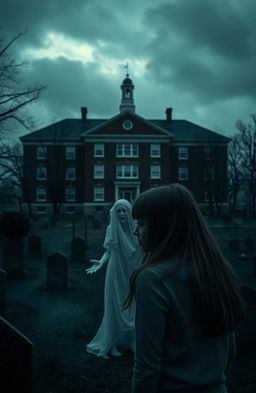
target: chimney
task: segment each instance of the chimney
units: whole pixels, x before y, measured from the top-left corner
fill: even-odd
[[[165,112],[166,114],[166,120],[168,124],[169,122],[169,125],[172,121],[172,108],[168,107]]]
[[[87,107],[81,107],[81,116],[82,124],[85,124],[87,119],[87,111],[88,113]]]

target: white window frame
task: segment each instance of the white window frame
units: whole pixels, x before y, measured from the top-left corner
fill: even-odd
[[[178,159],[181,160],[188,160],[188,148],[186,147],[179,147],[178,150]]]
[[[208,190],[204,190],[203,199],[204,203],[208,203],[209,201],[209,194]]]
[[[66,167],[66,174],[65,176],[66,180],[71,181],[77,180],[76,179],[76,167],[74,166],[69,166],[71,167]]]
[[[116,178],[119,179],[138,179],[139,175],[139,173],[138,164],[117,164],[116,167]],[[128,175],[128,176],[126,175],[127,173]]]
[[[39,166],[37,167],[36,168],[36,180],[43,181],[47,179],[47,168],[44,166]]]
[[[212,148],[208,146],[205,146],[203,149],[204,159],[209,160],[213,159],[212,158]]]
[[[205,168],[204,171],[204,180],[207,181],[214,181],[215,179],[215,168],[213,167],[209,167],[211,168]],[[208,176],[209,174],[209,178]]]
[[[103,185],[98,185],[94,186],[94,201],[96,202],[100,202],[104,201],[104,189]]]
[[[95,143],[94,146],[94,157],[104,157],[104,153],[105,147],[103,143]]]
[[[94,179],[104,179],[104,164],[95,164],[94,167]]]
[[[187,181],[189,179],[188,168],[189,167],[178,167],[178,180],[183,181]]]
[[[76,147],[74,146],[66,146],[66,160],[75,160],[76,158]]]
[[[45,146],[37,146],[37,159],[46,159],[47,153],[47,147]]]
[[[151,144],[150,147],[150,157],[155,158],[160,158],[161,156],[161,145],[159,144]]]
[[[150,167],[150,179],[161,179],[161,165],[159,164],[151,164]]]
[[[36,190],[36,201],[39,202],[46,202],[46,188],[44,187],[37,187]],[[41,193],[42,197],[39,197]]]
[[[76,191],[75,187],[71,186],[67,186],[65,190],[65,198],[66,202],[75,202],[76,200]]]
[[[136,143],[117,143],[116,146],[116,157],[139,157],[139,151],[138,144]]]

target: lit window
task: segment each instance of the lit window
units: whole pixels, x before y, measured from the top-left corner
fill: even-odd
[[[104,177],[104,165],[102,164],[95,164],[94,167],[94,178],[97,179],[103,179]]]
[[[213,181],[215,178],[215,172],[214,167],[209,167],[211,168],[205,168],[204,171],[204,180],[207,181]]]
[[[152,164],[150,167],[150,178],[153,179],[157,179],[161,178],[161,168],[159,164]]]
[[[76,147],[74,146],[67,146],[66,149],[66,159],[69,160],[74,160],[76,157]]]
[[[39,202],[45,202],[46,200],[46,189],[43,187],[38,187],[36,190],[36,201]]]
[[[188,180],[188,167],[179,167],[178,170],[178,179],[182,181]]]
[[[69,187],[66,188],[66,202],[75,202],[76,198],[76,191],[74,187],[69,186]]]
[[[46,180],[47,174],[47,168],[42,166],[40,166],[36,168],[36,179],[39,180]]]
[[[186,147],[179,147],[178,150],[178,156],[179,160],[187,160],[188,158],[188,148]]]
[[[160,144],[151,144],[150,149],[150,156],[153,157],[160,157],[161,155],[161,153]]]
[[[104,144],[94,144],[94,157],[104,157]]]
[[[138,165],[136,164],[118,164],[117,166],[117,170],[116,174],[117,178],[138,178]]]
[[[94,201],[104,201],[104,187],[101,185],[99,185],[94,187]]]
[[[128,143],[118,143],[116,146],[116,153],[117,157],[138,157],[138,144]]]
[[[46,159],[47,150],[46,146],[38,146],[37,149],[37,159]]]
[[[66,180],[76,180],[76,168],[74,167],[67,167],[66,170]]]

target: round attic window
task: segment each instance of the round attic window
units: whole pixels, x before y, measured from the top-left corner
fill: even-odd
[[[125,120],[122,125],[123,127],[123,129],[127,130],[131,130],[133,128],[133,124],[132,121],[128,120]]]

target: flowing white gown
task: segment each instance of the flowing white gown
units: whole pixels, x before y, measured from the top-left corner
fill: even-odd
[[[107,229],[104,244],[104,248],[109,251],[110,255],[106,272],[104,294],[104,313],[102,321],[98,331],[93,339],[87,346],[87,352],[91,353],[97,356],[106,357],[110,354],[115,355],[115,350],[122,350],[134,349],[134,329],[135,307],[134,305],[122,312],[122,305],[128,293],[130,276],[138,265],[138,243],[133,233],[135,224],[131,217],[131,204],[126,200],[117,200],[110,211],[110,223]],[[126,209],[126,219],[125,223],[121,223],[117,215],[117,208],[121,206]]]

